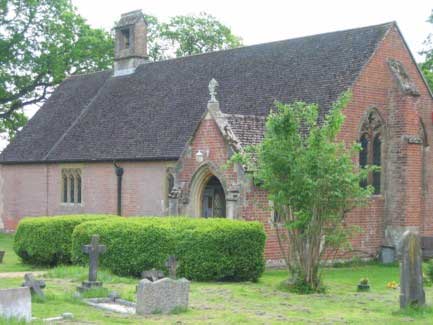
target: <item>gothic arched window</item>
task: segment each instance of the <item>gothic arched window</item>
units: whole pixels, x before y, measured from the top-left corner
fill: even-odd
[[[359,164],[361,168],[365,168],[367,165],[381,167],[382,165],[382,139],[384,126],[382,120],[382,119],[376,110],[371,110],[366,116],[361,126],[361,131],[360,140],[361,150],[359,154]],[[360,184],[364,187],[368,185],[372,185],[374,189],[374,194],[381,194],[381,169],[369,173],[367,179]]]
[[[61,201],[62,203],[77,204],[82,204],[82,186],[81,169],[77,168],[62,168],[62,177],[61,175],[62,182],[62,190]]]

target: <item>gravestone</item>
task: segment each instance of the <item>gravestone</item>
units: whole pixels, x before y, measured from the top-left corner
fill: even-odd
[[[146,279],[153,282],[163,278],[165,277],[164,272],[160,270],[155,270],[157,269],[153,268],[150,270],[144,271],[142,272],[141,277],[142,279]]]
[[[408,306],[421,306],[425,304],[425,293],[423,287],[422,258],[421,245],[419,236],[415,233],[411,231],[404,232],[402,243],[402,259],[400,265],[400,308],[404,308]]]
[[[93,235],[91,241],[90,245],[83,245],[83,252],[89,255],[89,270],[88,281],[84,281],[81,286],[77,288],[79,292],[82,292],[94,288],[101,287],[103,282],[97,281],[97,275],[99,255],[104,253],[106,250],[106,246],[99,244],[99,235]]]
[[[45,296],[42,290],[46,285],[44,280],[38,280],[34,278],[33,274],[27,272],[24,276],[24,283],[21,285],[24,287],[29,287],[32,294],[35,294],[42,298],[46,297]]]
[[[3,263],[3,259],[5,254],[5,251],[0,251],[0,264]]]
[[[21,287],[23,288],[4,289],[0,289],[0,317],[8,319],[9,318],[19,319],[30,323],[32,317],[31,314],[31,295],[29,287]]]
[[[152,282],[146,279],[141,280],[137,288],[137,292],[136,313],[140,315],[144,315],[156,313],[161,313],[166,314],[171,312],[176,309],[187,309],[188,305],[190,282],[184,278],[177,280],[169,278],[165,278]]]
[[[173,279],[176,279],[177,261],[175,256],[171,255],[172,256],[169,256],[165,264],[165,265],[168,269],[169,273],[169,277]]]

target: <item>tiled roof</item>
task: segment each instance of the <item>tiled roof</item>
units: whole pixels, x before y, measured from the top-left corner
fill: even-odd
[[[47,102],[35,115],[0,156],[0,162],[10,162],[145,160],[174,160],[178,158],[206,109],[208,98],[208,83],[214,77],[219,83],[218,95],[221,111],[226,114],[266,116],[275,101],[290,102],[297,100],[318,103],[323,116],[337,97],[351,86],[392,23],[379,25],[227,50],[140,65],[133,75],[113,77],[111,71],[71,77],[62,83]],[[242,143],[254,143],[260,139],[256,128],[262,127],[262,118],[248,117],[241,118],[233,115],[231,122]]]
[[[226,119],[236,137],[240,141],[239,145],[243,147],[245,146],[258,144],[263,140],[265,127],[266,118],[263,116],[248,115],[230,114],[225,114]]]

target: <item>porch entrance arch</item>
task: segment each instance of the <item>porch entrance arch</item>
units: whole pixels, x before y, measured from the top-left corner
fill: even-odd
[[[224,187],[220,180],[211,170],[208,166],[202,166],[193,177],[191,189],[191,200],[193,211],[193,215],[196,217],[201,217],[208,218],[219,217],[226,218],[226,197]]]

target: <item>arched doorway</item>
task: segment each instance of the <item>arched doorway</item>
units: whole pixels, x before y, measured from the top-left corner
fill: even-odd
[[[219,217],[226,218],[226,203],[224,190],[220,182],[217,177],[211,176],[207,181],[203,188],[201,204],[201,216],[205,218]]]

